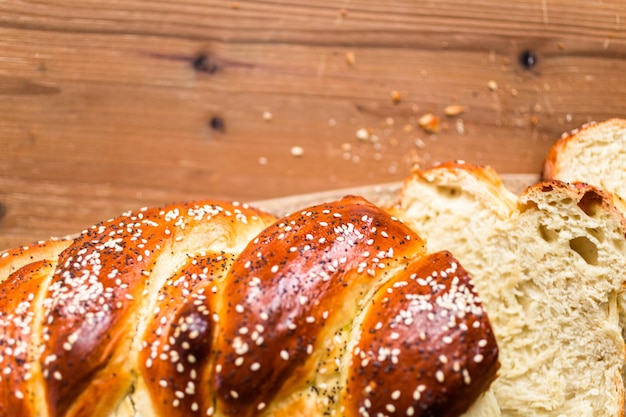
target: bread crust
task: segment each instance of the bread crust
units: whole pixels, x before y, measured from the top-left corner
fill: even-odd
[[[623,250],[626,244],[626,225],[616,196],[591,185],[553,180],[533,184],[516,197],[504,189],[492,169],[454,161],[423,171],[418,171],[406,180],[400,199],[391,211],[416,230],[420,230],[431,249],[449,248],[469,270],[490,315],[500,345],[502,365],[493,389],[505,415],[515,416],[530,415],[622,415],[624,410],[624,384],[620,370],[623,366],[624,354],[623,326],[618,305],[626,281],[623,272],[626,268]],[[558,374],[576,369],[566,380],[558,379]],[[586,370],[600,363],[606,365],[593,374]],[[596,340],[581,341],[582,336],[591,334]],[[596,358],[581,365],[577,358]]]
[[[572,163],[568,154],[570,148],[590,146],[596,132],[600,132],[606,130],[619,130],[626,131],[626,120],[619,118],[613,118],[600,122],[590,122],[583,125],[579,128],[575,129],[570,132],[566,132],[553,144],[545,158],[542,173],[542,178],[546,180],[558,179],[570,182],[589,182],[584,178],[563,178],[562,173],[568,165]],[[593,170],[593,166],[589,166],[588,169]],[[599,186],[598,183],[593,185]]]
[[[457,415],[468,409],[489,387],[498,369],[498,349],[486,314],[471,285],[469,276],[448,252],[425,258],[425,243],[416,232],[363,198],[348,196],[340,200],[311,207],[279,219],[252,208],[225,202],[203,202],[137,210],[94,226],[69,242],[7,252],[2,265],[8,276],[0,284],[0,331],[12,335],[19,320],[8,319],[7,312],[15,307],[15,295],[33,292],[23,313],[32,318],[20,339],[29,354],[15,359],[13,378],[4,378],[0,385],[0,410],[19,410],[22,417],[46,415],[51,417],[143,415],[166,416],[340,415],[365,416],[368,411],[389,413],[390,406],[413,410],[414,415]],[[432,305],[432,313],[407,304],[411,296],[421,297],[419,306]],[[429,335],[429,339],[402,344],[423,331]],[[447,367],[432,362],[445,356],[450,361]],[[430,284],[425,287],[417,282],[421,273]],[[443,322],[427,325],[433,313]],[[371,367],[363,368],[361,355],[366,355]],[[391,321],[402,314],[406,321],[403,325]],[[393,352],[386,360],[378,356],[384,351]],[[418,386],[425,386],[420,398],[415,395]],[[446,332],[439,327],[444,321],[450,329]],[[373,382],[379,383],[379,390],[370,389]],[[32,369],[33,378],[22,378]],[[382,319],[387,325],[377,328]]]

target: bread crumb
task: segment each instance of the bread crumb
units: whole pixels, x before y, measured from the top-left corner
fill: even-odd
[[[270,112],[268,111],[264,111],[262,116],[265,121],[269,121],[272,120],[273,116],[274,115]]]
[[[368,140],[370,136],[370,135],[369,131],[365,128],[359,128],[361,129],[357,130],[356,135],[357,139],[364,141]]]
[[[464,135],[465,133],[465,129],[463,120],[459,118],[456,122],[456,129],[458,134],[460,135]]]
[[[539,123],[539,117],[535,115],[534,115],[530,117],[529,121],[532,126],[537,126]]]
[[[258,163],[263,166],[266,165],[267,165],[268,161],[266,157],[261,156],[260,158],[259,156]]]
[[[449,117],[452,117],[457,116],[467,111],[467,108],[464,106],[456,104],[452,104],[454,105],[448,105],[444,110],[444,114]]]
[[[304,150],[302,147],[298,146],[293,146],[291,149],[291,155],[295,157],[300,157],[304,155]]]
[[[349,50],[346,54],[346,61],[349,66],[354,66],[356,62],[356,60],[354,52],[350,51]]]
[[[437,133],[439,130],[439,118],[431,113],[425,113],[418,121],[418,125],[424,130],[429,133]]]
[[[391,91],[390,96],[391,94],[391,98],[394,104],[399,104],[402,99],[401,93],[397,91],[393,90],[395,91]]]
[[[489,90],[494,91],[494,92],[498,90],[498,85],[496,81],[492,80],[490,80],[487,84],[487,88],[488,86]]]

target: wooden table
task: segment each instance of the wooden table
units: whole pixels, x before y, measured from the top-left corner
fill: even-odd
[[[539,173],[546,150],[563,133],[590,121],[626,115],[626,2],[619,0],[498,0],[289,1],[169,0],[155,1],[52,0],[0,1],[0,249],[74,232],[129,209],[175,201],[211,198],[249,201],[340,188],[399,181],[417,164],[425,168],[441,160],[460,159],[493,166],[501,173]]]

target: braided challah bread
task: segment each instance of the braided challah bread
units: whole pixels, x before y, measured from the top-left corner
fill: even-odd
[[[367,201],[349,196],[338,201],[314,206],[280,219],[245,205],[207,202],[131,212],[89,228],[75,239],[52,241],[0,253],[0,416],[365,416],[497,416],[500,412],[489,388],[498,370],[498,349],[486,314],[467,273],[448,251],[427,254],[422,238],[408,227]]]
[[[596,416],[624,416],[624,384],[621,372],[624,366],[623,310],[626,305],[622,300],[626,281],[626,222],[609,194],[593,186],[550,181],[532,185],[518,197],[503,187],[501,179],[491,168],[462,163],[450,162],[428,170],[416,172],[406,181],[399,202],[389,211],[419,232],[426,240],[430,250],[449,249],[469,272],[489,314],[500,350],[501,369],[493,387],[503,416]]]

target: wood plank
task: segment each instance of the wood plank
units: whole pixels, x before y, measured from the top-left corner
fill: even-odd
[[[208,198],[250,201],[400,181],[417,163],[424,168],[442,160],[459,159],[492,166],[502,173],[539,173],[546,150],[563,133],[589,121],[626,115],[626,34],[621,21],[626,5],[623,1],[518,0],[509,2],[445,0],[434,2],[394,1],[196,1],[41,0],[0,2],[0,249],[74,231],[128,209],[174,201]],[[440,119],[437,133],[420,128],[419,119],[429,112]],[[466,111],[454,116],[445,116],[446,106],[458,104]],[[295,158],[291,152],[293,146],[302,147],[303,155]],[[356,138],[362,128],[369,132],[366,140]]]

